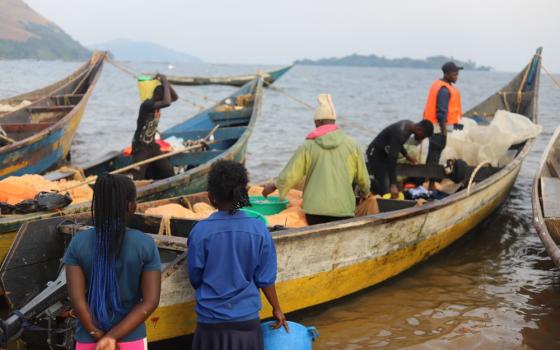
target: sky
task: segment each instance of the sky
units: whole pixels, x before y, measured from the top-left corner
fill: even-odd
[[[187,0],[71,0],[25,0],[27,4],[62,28],[81,43],[87,45],[123,38],[139,41],[151,41],[198,57],[212,63],[287,64],[301,58],[339,57],[354,53],[375,54],[392,58],[401,57],[423,58],[440,54],[463,60],[470,59],[481,65],[489,65],[501,71],[517,71],[526,64],[538,46],[544,46],[543,63],[548,70],[560,73],[560,0],[380,0],[246,0],[238,1],[216,0],[195,1]]]

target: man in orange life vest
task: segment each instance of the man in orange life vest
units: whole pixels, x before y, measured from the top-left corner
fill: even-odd
[[[429,149],[426,164],[439,164],[441,154],[446,145],[447,135],[448,130],[461,129],[462,125],[459,124],[462,115],[461,100],[460,94],[458,90],[455,86],[459,73],[463,68],[458,66],[453,62],[447,62],[442,66],[443,78],[435,81],[432,85],[430,89],[424,113],[424,119],[431,121],[434,125],[434,133],[429,142]],[[434,188],[434,180],[430,178],[430,188]]]

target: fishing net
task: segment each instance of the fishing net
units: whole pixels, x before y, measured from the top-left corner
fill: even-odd
[[[12,176],[0,181],[0,201],[11,205],[15,205],[25,200],[32,200],[41,192],[65,192],[66,188],[74,187],[81,182],[77,181],[67,181],[63,180],[59,181],[52,181],[46,180],[42,175],[25,175],[21,176]],[[72,199],[73,204],[90,201],[93,196],[93,190],[86,184],[67,191]]]
[[[440,161],[443,162],[448,159],[462,159],[470,165],[475,166],[484,162],[488,162],[493,166],[503,166],[510,162],[516,154],[516,150],[510,150],[511,146],[518,144],[535,137],[542,131],[542,126],[534,124],[525,116],[509,112],[502,110],[497,111],[489,125],[478,125],[472,119],[464,118],[461,123],[464,125],[464,129],[459,131],[454,131],[448,134],[446,147],[442,153]]]

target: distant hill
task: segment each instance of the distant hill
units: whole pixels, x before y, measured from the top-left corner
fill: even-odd
[[[443,64],[448,61],[452,61],[468,70],[473,70],[488,71],[494,69],[489,66],[479,66],[471,60],[463,61],[441,55],[437,56],[432,56],[425,59],[414,59],[406,57],[402,58],[391,59],[373,54],[369,55],[352,54],[341,58],[326,58],[315,60],[305,59],[296,61],[295,64],[306,65],[346,66],[386,67],[401,68],[412,68],[435,69],[440,69]]]
[[[111,52],[115,59],[123,61],[150,62],[166,62],[173,63],[177,62],[192,63],[200,63],[204,62],[200,59],[191,55],[168,48],[154,43],[146,42],[139,42],[123,39],[119,39],[108,42],[93,45],[89,45],[92,49],[107,50]]]
[[[60,28],[55,24],[49,21],[36,12],[21,0],[0,0],[0,59],[32,59],[51,60],[55,59],[72,60],[80,60],[89,57],[90,52],[78,42],[74,40]]]

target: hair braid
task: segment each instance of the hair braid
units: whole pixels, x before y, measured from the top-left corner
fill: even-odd
[[[131,179],[123,175],[116,175],[104,174],[99,176],[95,184],[92,205],[92,215],[95,228],[95,242],[92,269],[87,296],[90,309],[94,322],[105,331],[109,330],[114,317],[125,312],[120,303],[118,280],[116,270],[116,263],[126,230],[126,215],[128,211],[128,204],[135,199],[136,194],[134,185]]]

